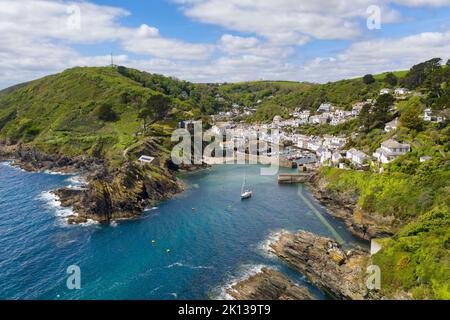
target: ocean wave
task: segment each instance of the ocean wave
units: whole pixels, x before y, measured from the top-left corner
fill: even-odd
[[[16,165],[13,165],[13,161],[2,161],[1,163],[0,161],[0,165],[9,167],[10,168],[18,170],[24,173],[28,173],[29,172],[25,170]]]
[[[178,267],[182,267],[191,269],[195,270],[200,269],[214,269],[214,267],[212,266],[195,266],[187,264],[184,264],[180,262],[176,262],[172,264],[171,264],[165,267],[170,269],[173,268]]]
[[[272,250],[271,245],[279,240],[282,233],[286,231],[287,230],[282,229],[275,231],[271,232],[267,238],[263,241],[257,245],[257,251],[266,257],[270,258],[274,258],[276,257]]]
[[[65,180],[68,183],[70,183],[67,187],[71,189],[80,190],[81,190],[85,189],[87,185],[87,181],[85,177],[80,175],[75,175],[70,177]]]
[[[78,174],[74,173],[69,173],[54,171],[48,170],[44,170],[43,173],[45,174],[52,175],[69,176],[75,176]]]
[[[239,267],[236,273],[229,275],[226,280],[224,285],[217,287],[212,293],[212,298],[216,300],[235,300],[228,292],[234,286],[238,283],[246,280],[255,274],[260,273],[263,268],[277,269],[276,267],[267,265],[259,264],[244,264]]]
[[[81,223],[80,222],[79,226],[87,227],[92,226],[96,226],[100,224],[99,222],[91,219],[87,219],[87,222]]]
[[[44,191],[46,192],[42,192],[39,196],[38,199],[45,202],[48,208],[53,210],[54,211],[56,216],[62,218],[66,218],[72,216],[76,216],[72,208],[61,207],[61,203],[59,197],[52,192],[50,191]]]
[[[45,191],[40,194],[37,199],[46,203],[46,207],[54,212],[55,216],[60,219],[60,222],[62,222],[62,226],[67,227],[69,226],[68,219],[70,217],[75,217],[79,215],[74,211],[72,207],[62,207],[59,197],[50,191]],[[88,219],[86,222],[78,224],[78,226],[87,227],[99,225],[99,222],[91,219]]]

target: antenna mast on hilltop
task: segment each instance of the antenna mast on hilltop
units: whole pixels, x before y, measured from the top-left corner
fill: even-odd
[[[111,51],[111,67],[114,68],[114,62],[113,58],[113,54]]]

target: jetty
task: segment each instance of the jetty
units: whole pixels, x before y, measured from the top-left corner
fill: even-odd
[[[278,183],[281,184],[290,184],[305,183],[311,177],[311,173],[283,173],[278,175]]]

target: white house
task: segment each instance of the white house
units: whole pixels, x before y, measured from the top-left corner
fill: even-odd
[[[364,161],[370,158],[369,157],[369,156],[362,152],[353,148],[349,150],[348,150],[346,154],[346,158],[350,160],[353,163],[359,165],[363,165]]]
[[[297,138],[297,144],[299,148],[304,149],[308,149],[308,144],[310,140],[311,139],[307,136],[303,135],[299,135]]]
[[[429,122],[434,122],[441,123],[445,121],[445,118],[443,117],[433,115],[433,114],[432,110],[428,108],[424,110],[423,119],[423,120]]]
[[[384,130],[386,132],[390,132],[396,130],[398,128],[400,123],[398,118],[397,118],[392,121],[387,123],[386,124]]]
[[[381,148],[380,146],[373,155],[380,163],[389,163],[399,157],[411,151],[411,146],[408,144],[403,144],[396,141],[392,139],[389,139],[381,144]]]
[[[361,111],[364,106],[365,104],[366,106],[366,102],[357,102],[359,103],[355,103],[352,108],[352,116],[354,116],[355,117],[359,115]]]
[[[142,155],[139,159],[140,162],[145,163],[151,164],[155,158],[153,157],[148,156],[144,155]]]
[[[330,103],[322,103],[317,110],[317,112],[329,112],[335,107]]]
[[[385,88],[384,88],[380,90],[380,95],[389,94],[391,93],[391,89]]]
[[[278,115],[274,117],[273,122],[273,123],[277,124],[281,122],[282,121],[282,117]]]
[[[421,163],[429,161],[433,159],[433,157],[429,156],[422,156],[421,158],[420,156],[420,161]]]
[[[396,88],[394,92],[396,96],[397,95],[401,96],[404,95],[405,95],[410,93],[408,89],[404,88]]]
[[[309,141],[308,144],[307,149],[314,151],[318,151],[317,150],[322,147],[322,142],[320,141]]]
[[[337,151],[333,153],[331,159],[332,163],[337,164],[344,158],[341,152],[337,152]]]

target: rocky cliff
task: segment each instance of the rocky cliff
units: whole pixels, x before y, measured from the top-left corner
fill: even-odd
[[[28,171],[39,172],[48,170],[54,172],[84,174],[88,184],[82,188],[62,188],[53,192],[59,197],[62,207],[72,207],[76,214],[68,219],[69,223],[83,223],[90,219],[100,222],[108,222],[112,220],[133,218],[141,216],[146,207],[171,196],[183,190],[183,186],[167,168],[164,157],[157,158],[154,165],[142,164],[135,161],[127,160],[121,165],[112,166],[100,159],[86,158],[81,156],[73,158],[60,155],[49,155],[34,148],[14,147],[0,147],[0,158],[5,159],[10,159],[14,160],[13,164]]]
[[[385,217],[378,215],[370,215],[364,212],[358,206],[358,201],[359,195],[354,193],[340,193],[332,191],[327,188],[328,182],[318,173],[312,175],[306,184],[317,200],[327,208],[331,214],[345,221],[348,228],[354,235],[366,240],[374,238],[380,238],[394,235],[398,230],[398,226],[396,225],[394,217]]]
[[[227,293],[237,300],[313,300],[314,296],[306,289],[295,284],[279,272],[268,268],[263,268],[260,272],[248,278],[237,283],[227,290]]]
[[[335,298],[340,299],[362,300],[367,298],[369,293],[365,284],[365,279],[366,265],[369,259],[368,254],[361,249],[356,249],[348,252],[344,252],[340,245],[334,240],[318,236],[311,233],[302,231],[296,234],[285,232],[281,233],[277,241],[271,244],[271,251],[281,259],[305,275],[311,282],[327,292]]]

